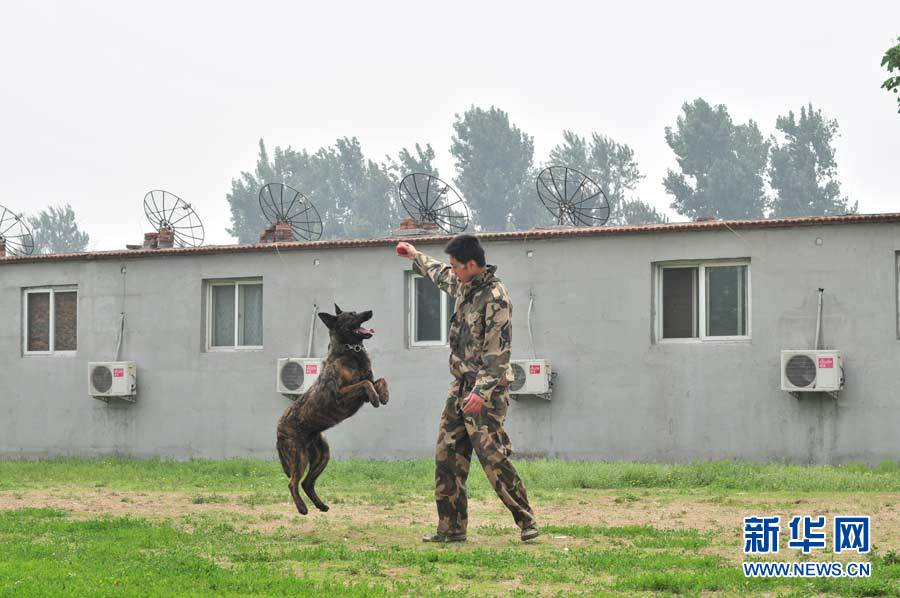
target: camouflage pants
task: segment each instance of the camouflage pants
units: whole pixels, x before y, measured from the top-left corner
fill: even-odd
[[[468,392],[462,393],[462,397],[450,396],[447,401],[441,418],[436,448],[435,493],[438,516],[438,532],[452,535],[465,534],[467,526],[467,480],[473,448],[491,484],[499,498],[512,514],[517,525],[522,529],[535,524],[535,519],[528,501],[525,487],[509,458],[512,453],[511,443],[503,428],[508,405],[508,390],[498,388],[491,399],[479,413],[464,414],[461,409]]]

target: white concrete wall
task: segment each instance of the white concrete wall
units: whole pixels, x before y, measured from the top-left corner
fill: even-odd
[[[517,452],[584,459],[667,461],[738,458],[814,463],[900,459],[899,342],[897,332],[897,251],[900,247],[900,224],[848,224],[810,227],[608,235],[594,237],[485,242],[489,262],[497,264],[514,302],[514,357],[529,357],[526,317],[529,292],[535,293],[534,331],[537,356],[552,360],[559,377],[552,403],[530,396],[512,404],[507,427]],[[387,377],[392,390],[391,404],[378,410],[368,407],[327,434],[335,455],[394,458],[431,455],[447,382],[447,348],[408,348],[405,275],[410,265],[388,246],[297,250],[274,253],[228,253],[0,264],[0,456],[107,455],[274,458],[274,425],[289,401],[274,391],[276,358],[305,355],[312,303],[329,309],[335,300],[346,310],[372,309],[377,336],[366,343],[377,375]],[[652,264],[661,260],[747,258],[751,260],[752,341],[661,345],[653,340]],[[204,279],[262,276],[264,283],[264,350],[254,352],[216,353],[204,352]],[[22,288],[65,284],[78,285],[78,348],[76,356],[22,356]],[[825,287],[824,344],[845,351],[847,387],[838,400],[816,396],[798,400],[779,390],[780,349],[813,346],[817,287]],[[124,294],[121,268],[126,265],[124,306],[127,318],[122,358],[138,362],[139,398],[135,405],[106,404],[87,396],[87,362],[113,358]],[[315,355],[324,355],[328,337],[317,319]],[[421,246],[432,255],[443,256],[441,245]]]

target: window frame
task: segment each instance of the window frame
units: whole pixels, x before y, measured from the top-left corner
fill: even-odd
[[[22,341],[23,355],[30,356],[36,355],[55,356],[76,356],[77,350],[78,301],[78,285],[60,285],[52,286],[28,288],[23,289],[23,337]],[[57,292],[61,293],[72,292],[76,293],[76,350],[55,350],[55,300],[54,296]],[[49,333],[49,351],[32,351],[28,349],[29,327],[28,307],[29,303],[29,295],[49,293]]]
[[[752,342],[752,307],[751,262],[749,258],[741,259],[722,259],[661,262],[655,265],[655,319],[654,328],[656,343],[663,344],[719,343]],[[707,283],[706,272],[707,268],[746,266],[746,335],[711,336],[706,334],[707,325],[706,290]],[[698,269],[696,296],[697,336],[682,338],[663,338],[663,273],[665,269],[694,268]]]
[[[264,349],[264,345],[237,345],[240,324],[239,315],[239,308],[240,302],[239,293],[241,285],[256,285],[263,286],[263,277],[256,278],[212,279],[206,281],[206,321],[205,348],[206,352],[233,352],[260,351]],[[225,287],[230,286],[234,287],[234,345],[224,346],[216,346],[212,344],[214,316],[213,305],[213,288],[218,286]],[[261,313],[261,321],[264,317],[264,313]],[[263,326],[262,320],[259,325]]]
[[[410,272],[408,293],[409,295],[409,336],[408,341],[410,347],[446,347],[449,343],[449,317],[451,308],[449,304],[450,296],[435,285],[441,298],[441,341],[416,341],[417,304],[416,297],[416,279],[431,280],[426,277],[420,275],[414,272]]]

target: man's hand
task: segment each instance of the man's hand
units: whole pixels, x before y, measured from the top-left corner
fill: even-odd
[[[479,412],[484,408],[485,402],[479,395],[473,392],[466,398],[463,408],[463,412],[466,414],[471,414]]]
[[[406,257],[411,260],[414,260],[418,253],[416,249],[412,244],[405,242],[399,242],[396,247],[396,252],[398,256]]]

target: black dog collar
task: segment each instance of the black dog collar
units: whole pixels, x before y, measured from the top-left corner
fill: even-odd
[[[353,345],[347,344],[346,343],[345,347],[356,352],[360,352],[364,350],[364,347],[360,344]]]

